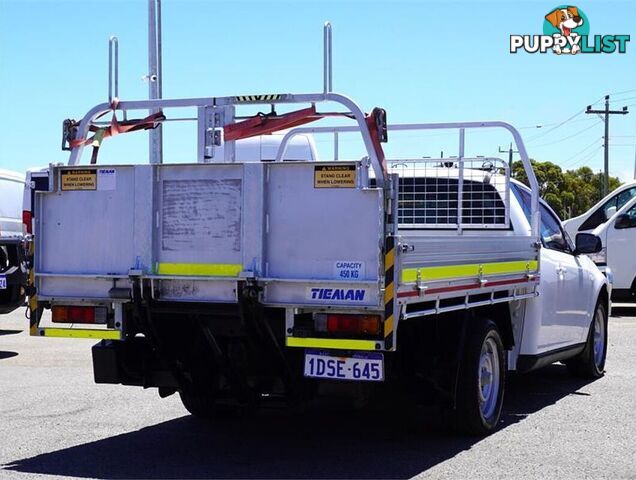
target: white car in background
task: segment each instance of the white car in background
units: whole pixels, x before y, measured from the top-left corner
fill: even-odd
[[[24,234],[23,230],[22,207],[23,194],[25,185],[25,174],[0,169],[0,314],[7,313],[24,304],[25,298],[24,284],[26,279],[27,271],[23,245]]]
[[[575,238],[577,233],[586,232],[592,232],[595,228],[609,220],[612,216],[634,197],[636,197],[636,180],[623,185],[613,191],[601,200],[593,207],[583,214],[563,222],[564,227],[571,238]]]
[[[25,175],[7,170],[0,169],[0,237],[12,237],[22,235],[22,203]]]
[[[602,270],[609,270],[613,279],[612,299],[635,302],[636,299],[636,195],[612,215],[610,219],[594,229],[593,234],[601,239],[603,247],[601,251],[590,256]]]

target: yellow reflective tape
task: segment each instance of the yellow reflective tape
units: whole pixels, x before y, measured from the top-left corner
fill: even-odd
[[[476,264],[445,266],[414,268],[410,268],[402,270],[402,281],[404,283],[417,281],[419,269],[421,281],[426,281],[467,277],[476,277],[480,275],[509,274],[531,272],[536,271],[538,267],[538,261],[512,261],[510,262],[504,262]]]
[[[334,339],[319,338],[287,337],[286,344],[289,347],[325,348],[334,349],[361,350],[375,350],[376,342],[371,340]]]
[[[385,319],[384,324],[384,337],[388,336],[391,333],[393,329],[393,317],[392,315]]]
[[[70,338],[100,339],[121,340],[121,332],[118,330],[108,330],[86,329],[62,328],[43,328],[39,330],[47,337]]]
[[[385,271],[392,267],[394,264],[394,254],[395,250],[391,249],[385,256]]]
[[[237,277],[243,269],[242,264],[206,264],[172,263],[159,263],[158,268],[158,274],[163,275],[201,276]]]
[[[394,284],[393,282],[386,286],[385,291],[384,300],[385,298],[385,304],[392,300],[394,296]]]

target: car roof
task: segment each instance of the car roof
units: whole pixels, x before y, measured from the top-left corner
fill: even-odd
[[[14,181],[18,181],[24,183],[25,181],[25,175],[22,173],[4,169],[0,169],[0,179],[5,179]]]

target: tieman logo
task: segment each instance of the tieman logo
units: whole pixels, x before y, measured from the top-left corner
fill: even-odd
[[[544,16],[543,35],[510,35],[510,53],[517,53],[520,49],[530,53],[545,53],[550,50],[557,55],[565,54],[612,53],[625,53],[630,36],[624,34],[596,35],[590,36],[590,25],[587,17],[581,9],[574,6],[562,5],[553,9]]]

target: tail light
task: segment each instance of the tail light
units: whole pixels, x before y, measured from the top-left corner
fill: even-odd
[[[380,316],[376,315],[362,315],[340,314],[314,314],[314,327],[316,331],[332,334],[348,334],[371,335],[378,335],[380,331]]]
[[[32,234],[32,215],[31,211],[24,210],[22,213],[22,220],[24,227],[25,233],[28,234]]]
[[[104,324],[107,320],[107,311],[106,307],[85,306],[52,306],[52,321],[55,323],[69,323],[92,324]]]

